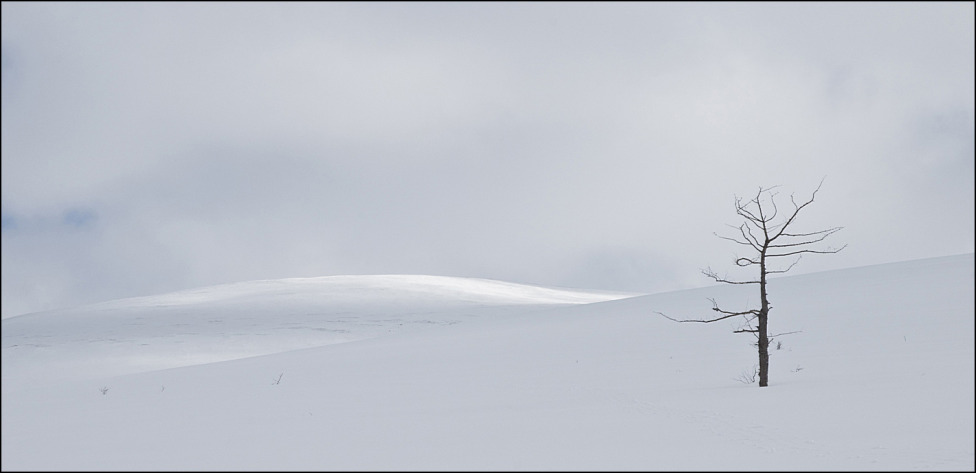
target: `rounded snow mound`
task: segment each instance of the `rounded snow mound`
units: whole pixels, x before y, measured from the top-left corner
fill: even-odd
[[[540,287],[482,279],[413,275],[358,275],[252,281],[212,286],[158,295],[115,300],[72,308],[20,315],[2,320],[4,373],[17,369],[32,373],[117,374],[229,360],[445,326],[479,318],[517,315],[558,305],[595,303],[634,296],[629,294]]]
[[[451,303],[486,305],[582,304],[629,298],[639,294],[615,292],[544,287],[484,279],[421,275],[345,275],[307,278],[294,278],[251,281],[219,285],[158,295],[115,300],[93,305],[100,308],[123,307],[157,307],[241,302],[245,303],[268,302],[274,303],[299,302],[314,304],[318,302],[329,305],[338,303],[374,305],[378,303]]]

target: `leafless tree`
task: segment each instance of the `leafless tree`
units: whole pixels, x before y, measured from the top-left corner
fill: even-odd
[[[745,324],[733,333],[751,333],[756,335],[759,358],[759,384],[761,388],[768,385],[769,344],[773,337],[786,334],[768,335],[768,314],[772,307],[769,302],[767,288],[767,275],[787,272],[798,263],[803,254],[834,254],[845,248],[846,244],[839,248],[828,247],[817,249],[813,247],[843,228],[836,227],[810,232],[788,232],[800,212],[813,202],[823,183],[822,180],[809,199],[799,205],[791,194],[793,208],[790,214],[775,224],[779,211],[775,201],[777,186],[759,189],[754,198],[746,201],[739,197],[734,198],[736,213],[745,221],[736,228],[738,235],[731,237],[715,234],[720,238],[748,247],[754,255],[749,257],[736,257],[735,264],[740,267],[758,266],[759,272],[757,279],[745,280],[735,280],[719,275],[709,267],[702,271],[704,275],[720,283],[733,284],[754,284],[759,286],[760,296],[760,307],[741,311],[731,311],[721,308],[714,299],[709,299],[713,304],[712,310],[719,314],[712,318],[679,320],[658,312],[662,316],[677,322],[711,323],[739,316],[744,317]],[[769,265],[773,259],[795,257],[795,260],[783,269],[772,269]]]

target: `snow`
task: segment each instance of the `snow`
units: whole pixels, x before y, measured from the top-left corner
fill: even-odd
[[[736,381],[757,359],[750,335],[732,334],[734,319],[711,324],[678,324],[654,313],[686,318],[708,316],[711,296],[726,308],[742,307],[756,300],[753,287],[721,285],[650,296],[527,286],[496,281],[428,276],[351,276],[250,282],[19,316],[2,320],[2,469],[91,470],[391,469],[404,470],[974,470],[974,434],[974,254],[968,254],[770,279],[772,333],[789,332],[771,352],[770,387]]]

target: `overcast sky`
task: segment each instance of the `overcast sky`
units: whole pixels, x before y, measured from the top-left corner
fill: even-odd
[[[781,205],[789,207],[790,192],[804,200],[825,176],[818,198],[795,223],[797,231],[843,226],[827,243],[850,245],[839,254],[805,256],[792,274],[974,251],[974,6],[973,2],[935,3],[266,3],[2,3],[2,316],[243,280],[354,274],[424,274],[489,278],[523,283],[649,293],[711,284],[699,271],[708,266],[724,273],[742,248],[714,236],[740,223],[733,208],[735,196],[753,196],[760,186],[780,185]]]

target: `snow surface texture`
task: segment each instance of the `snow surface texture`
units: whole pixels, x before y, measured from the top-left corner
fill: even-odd
[[[757,359],[750,335],[732,334],[739,321],[681,325],[654,314],[657,310],[681,318],[709,316],[712,296],[726,308],[744,307],[757,300],[754,287],[725,285],[643,296],[533,287],[492,281],[424,276],[358,276],[250,282],[13,317],[2,321],[2,468],[64,470],[250,470],[345,469],[446,470],[974,470],[974,256],[969,254],[771,279],[771,332],[802,331],[774,340],[769,388],[736,380],[752,371]]]

